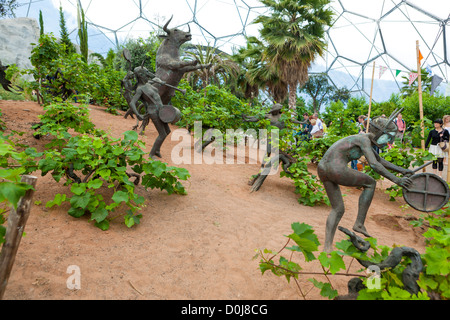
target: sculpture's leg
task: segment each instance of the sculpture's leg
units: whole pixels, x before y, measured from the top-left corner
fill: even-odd
[[[359,200],[358,209],[358,213],[357,218],[353,227],[354,231],[361,233],[367,237],[370,237],[364,225],[367,213],[372,201],[375,191],[376,181],[372,178],[367,175],[363,185],[361,185],[364,189],[360,196]]]
[[[161,158],[161,155],[160,150],[161,146],[168,134],[168,131],[170,134],[170,129],[167,124],[161,121],[157,115],[153,114],[150,117],[157,130],[159,134],[159,135],[156,139],[150,152],[150,157],[157,156]]]
[[[256,178],[252,184],[251,191],[252,192],[258,191],[262,185],[264,181],[267,177],[267,175],[263,175],[259,174],[257,178]]]
[[[280,155],[275,155],[277,156],[272,157],[264,166],[252,184],[251,192],[258,191],[269,174],[271,170],[275,165],[279,165]]]
[[[332,209],[327,219],[326,224],[325,240],[324,251],[329,252],[333,251],[332,247],[333,241],[337,227],[345,211],[345,207],[339,185],[333,182],[329,181],[324,181],[323,184],[327,193]]]
[[[201,146],[201,150],[198,152],[201,152],[209,145],[215,141],[215,137],[213,136],[212,135],[209,139],[204,142],[203,143]]]
[[[166,135],[169,135],[171,131],[168,123],[164,123],[163,121],[163,125],[165,130]]]
[[[142,121],[141,126],[141,130],[139,134],[142,135],[144,135],[145,129],[149,122],[149,120],[150,119],[146,118]],[[139,124],[139,120],[136,121],[138,121],[137,124],[137,125]]]
[[[139,126],[139,121],[137,118],[136,123],[136,125],[132,127],[132,130],[137,131],[137,130]]]

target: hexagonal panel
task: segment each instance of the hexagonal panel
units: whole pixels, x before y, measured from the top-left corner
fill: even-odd
[[[374,80],[373,99],[381,101],[387,99],[402,86],[402,77],[417,69],[416,43],[418,39],[421,52],[424,57],[422,67],[429,65],[433,73],[443,78],[443,85],[447,85],[450,75],[450,60],[448,56],[450,52],[450,0],[372,0],[368,1],[354,0],[332,0],[331,7],[335,13],[336,20],[327,33],[328,50],[324,57],[317,58],[310,72],[327,72],[331,81],[337,86],[350,88],[356,93],[369,96],[374,61],[376,70]],[[50,31],[59,36],[59,21],[58,10],[60,2],[65,12],[66,22],[73,41],[77,43],[76,8],[78,1],[85,11],[89,27],[89,46],[91,50],[104,54],[108,49],[124,42],[130,38],[147,37],[150,32],[157,30],[173,15],[170,27],[186,28],[189,23],[193,37],[191,44],[214,45],[223,51],[231,53],[233,47],[245,46],[245,35],[259,36],[258,30],[259,26],[252,23],[258,15],[267,13],[267,9],[257,0],[66,0],[23,0],[21,6],[16,12],[17,16],[26,16],[38,19],[39,10],[43,10],[46,32]],[[387,69],[380,77],[380,67]]]

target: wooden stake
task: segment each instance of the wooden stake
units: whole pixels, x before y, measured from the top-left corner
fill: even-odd
[[[447,182],[450,183],[450,151],[448,151],[447,154]]]
[[[421,75],[421,69],[419,49],[419,42],[417,39],[416,44],[417,65],[418,79],[418,84],[419,104],[420,115],[421,125],[421,133],[422,137],[421,144],[422,150],[425,150],[424,126],[423,115],[423,107],[422,96]]]
[[[5,237],[5,241],[2,248],[0,256],[0,300],[2,299],[5,292],[9,277],[11,272],[26,223],[30,212],[32,199],[37,180],[36,176],[23,175],[21,181],[22,182],[31,185],[34,189],[27,190],[24,196],[19,200],[16,211],[12,207],[8,219],[8,223]]]
[[[373,63],[373,70],[372,75],[371,88],[369,104],[368,118],[367,121],[366,133],[370,132],[369,131],[369,128],[371,112],[372,97],[373,91],[374,76],[375,70],[375,60]]]

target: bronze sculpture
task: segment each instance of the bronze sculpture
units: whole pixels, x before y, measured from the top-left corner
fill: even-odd
[[[318,175],[324,186],[330,201],[332,209],[326,223],[326,234],[324,252],[332,252],[332,245],[336,229],[345,211],[344,203],[340,189],[340,185],[345,186],[362,187],[363,190],[359,199],[357,219],[353,227],[354,231],[361,233],[369,238],[370,236],[364,225],[367,213],[375,192],[376,183],[375,179],[364,173],[348,167],[348,162],[358,159],[364,155],[371,167],[378,173],[401,187],[408,188],[412,182],[409,178],[414,172],[397,166],[380,157],[373,149],[374,146],[381,148],[394,141],[397,130],[396,126],[392,121],[401,110],[393,113],[389,119],[380,117],[374,119],[368,123],[369,127],[369,133],[355,135],[349,136],[339,140],[328,149],[319,163],[318,168]],[[388,170],[392,170],[403,174],[402,178],[397,177]]]
[[[153,83],[160,83],[164,84],[162,81],[154,77],[152,80],[151,75],[152,75],[145,67],[137,67],[134,71],[137,81],[137,86],[136,91],[129,104],[131,109],[139,120],[143,120],[144,118],[137,110],[137,105],[138,101],[142,101],[145,105],[145,119],[150,118],[155,126],[159,135],[156,139],[153,145],[150,153],[150,157],[156,156],[161,157],[160,148],[168,133],[166,130],[167,123],[163,123],[159,116],[159,111],[163,105],[157,89],[153,85]]]
[[[171,98],[175,95],[175,90],[186,92],[177,88],[177,87],[184,73],[204,68],[210,68],[211,64],[204,65],[199,64],[197,60],[189,61],[183,61],[180,57],[180,46],[192,38],[190,31],[186,32],[176,28],[172,29],[167,28],[172,18],[162,27],[166,34],[159,36],[164,39],[157,51],[156,58],[156,70],[155,75],[142,66],[134,69],[134,75],[138,83],[134,86],[130,80],[132,76],[130,72],[122,81],[125,91],[124,96],[131,109],[125,115],[126,118],[131,112],[135,114],[138,122],[142,121],[141,130],[143,131],[151,118],[159,134],[150,153],[150,157],[156,156],[161,157],[160,148],[165,139],[171,131],[167,122],[161,120],[161,115],[165,121],[169,117],[173,122],[180,116],[180,112],[170,105]],[[124,57],[129,62],[129,54],[124,50]],[[144,109],[144,115],[139,112]],[[133,98],[129,97],[131,91]],[[147,84],[148,80],[152,82]],[[138,124],[133,129],[137,128]]]
[[[282,161],[283,165],[282,164],[283,170],[288,174],[292,174],[289,172],[289,168],[295,160],[292,156],[283,151],[278,149],[278,145],[274,146],[269,136],[267,138],[267,145],[266,154],[262,162],[260,172],[249,182],[252,186],[251,191],[258,191],[274,165],[279,163],[280,159]],[[276,127],[279,131],[286,127],[285,122],[281,120],[282,112],[282,105],[278,103],[275,103],[264,117],[270,121],[270,126]],[[253,117],[242,115],[244,121],[255,122],[259,121],[259,118],[254,116]],[[301,124],[304,123],[294,119],[291,119],[292,123]],[[276,154],[271,158],[270,158],[274,151]],[[269,157],[270,159],[266,162]],[[275,146],[275,150],[273,149]]]
[[[390,253],[388,257],[383,261],[377,263],[360,259],[356,259],[362,266],[370,270],[374,267],[377,267],[379,271],[387,269],[393,269],[402,261],[403,257],[409,258],[410,262],[402,273],[402,281],[404,285],[404,289],[413,295],[417,295],[419,288],[417,281],[423,269],[423,265],[420,253],[413,248],[407,247],[395,247]],[[370,243],[361,238],[351,231],[343,227],[339,227],[339,230],[349,236],[352,243],[359,251],[364,252],[368,251],[370,248]],[[353,278],[348,282],[349,294],[347,298],[356,300],[360,290],[365,288],[360,278]],[[346,300],[345,296],[343,297],[338,297],[338,300]]]
[[[6,78],[6,72],[5,72],[9,67],[9,65],[7,65],[3,66],[0,60],[0,84],[3,88],[4,90],[15,93],[14,92],[13,90],[23,91],[23,89],[17,86],[14,86],[17,88],[14,88],[12,82],[7,79]]]

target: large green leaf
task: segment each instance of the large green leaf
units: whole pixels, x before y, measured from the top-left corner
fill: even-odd
[[[85,193],[81,195],[74,195],[70,200],[72,207],[76,208],[80,208],[85,209],[89,203],[91,197],[90,193]]]
[[[310,261],[315,259],[313,252],[317,251],[320,244],[317,237],[314,232],[311,226],[304,223],[298,223],[298,222],[291,225],[294,232],[287,236],[294,241],[297,245],[287,249],[295,251],[299,251],[303,253],[306,261]]]
[[[103,185],[103,181],[99,179],[92,179],[94,180],[90,180],[87,185],[89,187],[87,188],[98,189]]]
[[[11,203],[14,207],[15,208],[17,208],[17,205],[21,197],[25,195],[25,194],[28,189],[32,189],[32,186],[29,185],[24,183],[15,183],[7,181],[5,181],[0,183],[0,202],[2,202],[6,200]]]
[[[129,201],[129,197],[127,193],[123,191],[116,191],[112,197],[112,200],[116,203],[127,202]]]
[[[79,183],[74,183],[71,187],[71,192],[75,194],[76,195],[80,195],[84,193],[85,193],[87,185],[86,183],[82,183],[78,184]]]
[[[95,220],[98,223],[103,221],[108,216],[108,212],[105,208],[101,207],[97,207],[95,211],[91,213],[91,220]]]
[[[324,268],[328,269],[329,267],[329,271],[333,274],[334,274],[340,270],[345,270],[345,264],[342,258],[337,252],[334,251],[329,254],[328,255],[325,251],[321,253],[318,258]]]
[[[338,296],[338,291],[332,288],[330,283],[326,282],[328,283],[321,282],[311,278],[312,279],[307,279],[310,281],[314,284],[314,286],[320,289],[321,290],[320,293],[323,297],[326,297],[331,300]]]
[[[129,141],[133,143],[137,141],[138,139],[138,133],[135,131],[126,131],[124,134],[124,140]]]

